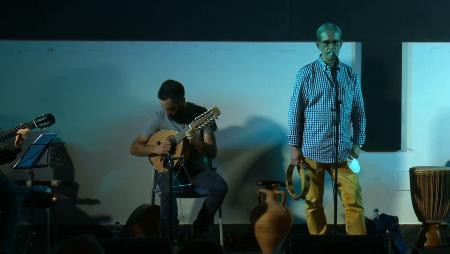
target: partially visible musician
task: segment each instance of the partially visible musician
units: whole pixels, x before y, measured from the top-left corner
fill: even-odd
[[[28,191],[25,188],[17,186],[14,182],[10,181],[0,170],[0,249],[0,253],[10,254],[14,253],[14,245],[18,221],[19,212],[23,199]],[[14,161],[17,156],[20,152],[23,141],[29,133],[30,129],[19,129],[15,138],[14,145],[4,147],[0,148],[0,164],[5,164]]]
[[[194,239],[212,240],[214,221],[214,216],[223,201],[227,191],[227,185],[223,178],[210,168],[210,164],[208,162],[216,157],[217,151],[216,141],[214,132],[218,129],[214,121],[197,131],[189,131],[186,135],[192,147],[188,158],[185,162],[192,186],[204,190],[207,195],[194,223]],[[143,157],[150,156],[164,156],[168,154],[171,148],[171,144],[167,140],[155,145],[149,145],[148,142],[151,136],[160,130],[168,130],[183,131],[188,124],[193,121],[195,117],[205,112],[205,108],[185,100],[185,91],[183,85],[177,81],[173,80],[166,80],[161,86],[158,92],[158,96],[162,109],[161,108],[145,126],[142,132],[131,144],[130,151],[132,155]],[[169,192],[169,172],[158,172],[157,177],[157,184],[160,191],[160,210],[162,222],[162,234],[168,236],[171,229],[175,234],[178,223],[177,214],[177,204],[175,198],[171,199]],[[188,177],[181,168],[177,174],[173,173],[174,185],[185,182]],[[172,202],[172,218],[169,218],[169,202]],[[169,228],[171,219],[173,228]]]

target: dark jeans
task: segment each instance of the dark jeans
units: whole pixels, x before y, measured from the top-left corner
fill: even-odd
[[[23,199],[29,190],[25,187],[19,186],[13,182],[9,181],[6,177],[0,177],[0,208],[1,212],[0,219],[0,233],[2,245],[2,251],[7,254],[11,254],[14,253],[14,248],[17,226],[19,218],[19,214]]]
[[[191,182],[192,186],[186,188],[193,190],[198,194],[205,197],[201,210],[200,210],[194,223],[194,237],[203,238],[209,239],[214,228],[214,215],[219,208],[228,190],[228,186],[222,177],[212,170],[203,170],[191,177]],[[173,233],[178,223],[178,212],[176,200],[176,197],[183,197],[183,194],[178,186],[173,188],[173,198],[171,199],[169,192],[169,173],[158,173],[157,185],[160,191],[160,209],[162,225],[162,235],[167,235],[170,229]],[[188,183],[186,176],[180,172],[179,176],[172,173],[173,186]],[[169,202],[172,202],[172,222],[173,228],[169,229],[169,224],[170,220],[169,214],[170,208]]]

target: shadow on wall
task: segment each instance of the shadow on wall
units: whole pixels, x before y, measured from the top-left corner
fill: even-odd
[[[105,139],[112,139],[117,136],[111,131],[99,131],[112,129],[111,119],[120,119],[126,112],[125,77],[123,72],[113,63],[105,64],[93,62],[77,68],[70,68],[66,71],[55,73],[42,85],[40,103],[51,111],[57,117],[56,131],[66,138],[70,147],[71,156],[64,144],[54,148],[52,152],[52,167],[54,171],[54,178],[74,182],[70,185],[61,187],[61,193],[65,195],[70,199],[63,200],[55,209],[56,215],[59,219],[59,223],[70,224],[95,225],[101,223],[109,223],[113,219],[109,215],[94,217],[90,216],[77,207],[77,205],[100,205],[100,200],[89,198],[78,198],[80,184],[90,184],[89,180],[96,181],[99,173],[94,171],[92,176],[84,174],[83,170],[88,170],[82,165],[94,162],[102,164],[102,159],[89,157],[94,155],[84,150],[101,143]],[[75,170],[72,159],[84,162]],[[77,169],[77,179],[80,183],[75,182],[74,173]],[[55,51],[51,54],[60,54],[65,53]]]
[[[99,233],[105,235],[109,232],[107,229],[100,225],[103,222],[108,222],[112,219],[108,216],[103,216],[91,217],[76,206],[79,205],[96,205],[100,203],[99,199],[85,198],[82,199],[78,198],[79,183],[75,182],[74,173],[74,167],[69,154],[64,144],[61,140],[56,140],[49,149],[49,165],[53,172],[53,179],[62,181],[61,185],[52,189],[52,191],[62,195],[61,199],[51,210],[50,221],[55,225],[73,224],[74,225],[88,225],[92,228],[88,230],[94,230]],[[45,223],[46,219],[46,210],[38,209],[28,208],[30,209],[24,209],[23,214],[26,220],[35,222],[36,223]]]
[[[57,211],[55,211],[58,216],[62,216],[64,218],[71,218],[71,222],[74,223],[88,225],[95,225],[104,222],[108,222],[112,219],[108,216],[103,216],[93,217],[89,216],[77,207],[77,205],[95,205],[100,203],[100,200],[91,198],[78,198],[79,183],[75,182],[74,173],[74,168],[69,154],[64,144],[60,143],[53,146],[51,150],[51,166],[54,172],[54,178],[69,183],[60,187],[57,191],[68,197],[68,199],[63,199],[61,203],[56,206]]]
[[[229,191],[225,200],[225,205],[235,211],[250,215],[251,210],[257,202],[256,193],[257,186],[255,182],[259,179],[268,179],[284,181],[285,175],[283,152],[283,148],[287,145],[286,138],[286,134],[282,127],[270,120],[262,117],[252,117],[244,126],[236,127],[236,126],[217,131],[218,155],[216,161],[218,165],[224,172],[224,176],[228,184]]]

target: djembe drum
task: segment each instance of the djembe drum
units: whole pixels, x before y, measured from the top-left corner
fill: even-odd
[[[450,167],[413,167],[409,169],[410,177],[410,190],[413,207],[416,215],[421,223],[422,221],[422,226],[419,238],[416,243],[416,247],[440,247],[446,245],[446,233],[440,225],[442,221],[446,219],[450,209]]]

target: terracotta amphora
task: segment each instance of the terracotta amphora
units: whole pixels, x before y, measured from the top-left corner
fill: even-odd
[[[255,218],[254,227],[256,239],[261,249],[263,254],[271,254],[279,251],[287,237],[293,225],[293,214],[285,207],[286,197],[285,192],[278,190],[279,185],[273,185],[273,189],[258,189],[257,194],[263,204],[261,204],[263,208],[258,210],[263,213],[257,218]],[[281,202],[278,201],[278,197],[281,197]]]

